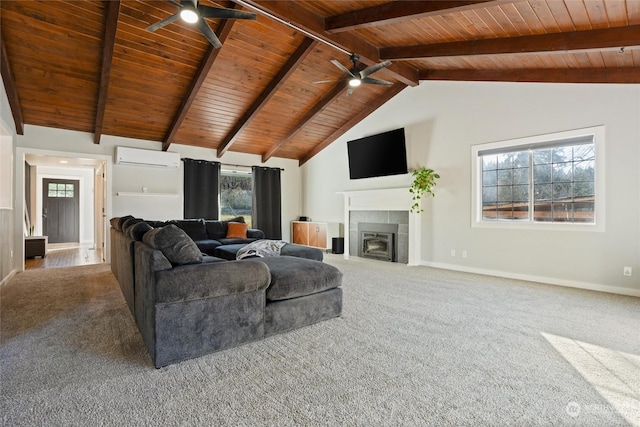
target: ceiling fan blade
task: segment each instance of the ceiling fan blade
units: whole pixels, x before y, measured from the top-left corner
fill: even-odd
[[[361,71],[360,72],[362,78],[365,78],[371,74],[372,74],[381,69],[387,67],[391,65],[391,61],[386,61],[382,62],[369,67]]]
[[[332,59],[331,62],[332,63],[346,74],[351,77],[353,78],[357,78],[351,71],[344,66],[338,61],[334,59]]]
[[[175,21],[180,17],[179,13],[177,13],[163,20],[151,25],[145,29],[148,31],[151,32],[157,31],[156,30],[165,26]]]
[[[388,81],[380,80],[368,77],[366,77],[362,79],[362,81],[363,83],[379,85],[387,86],[391,86],[394,84]]]
[[[332,80],[328,80],[316,81],[312,82],[313,84],[330,83],[336,82],[342,80],[340,79],[334,79]]]
[[[257,20],[257,15],[254,13],[224,8],[219,8],[215,7],[198,5],[197,9],[199,14],[203,18],[235,19],[253,20]]]
[[[213,31],[203,19],[199,19],[197,23],[198,27],[202,33],[209,41],[215,48],[221,48],[222,46],[221,42]]]

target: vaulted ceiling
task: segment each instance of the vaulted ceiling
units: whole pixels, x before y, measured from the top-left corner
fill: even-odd
[[[326,1],[200,1],[205,5],[260,11],[255,21],[207,19],[224,46],[215,50],[197,30],[178,20],[152,33],[144,29],[176,12],[176,6],[168,1],[1,1],[2,76],[19,134],[25,124],[53,127],[94,133],[94,143],[99,144],[103,134],[155,141],[166,151],[174,143],[214,149],[221,158],[228,150],[256,154],[266,161],[273,156],[294,159],[303,164],[372,112],[408,86],[416,86],[422,80],[596,83],[640,83],[640,0],[521,0],[403,1],[356,0]],[[388,59],[393,64],[372,76],[392,82],[393,86],[361,85],[348,97],[343,73],[330,62],[333,58],[350,68],[349,53],[359,54],[363,68]]]

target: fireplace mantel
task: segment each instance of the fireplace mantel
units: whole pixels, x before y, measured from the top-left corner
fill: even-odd
[[[393,211],[409,211],[409,208],[413,203],[410,192],[406,186],[402,188],[398,188],[352,191],[339,192],[344,198],[344,224],[345,245],[344,258],[349,259],[350,255],[349,250],[350,246],[349,242],[350,236],[350,211],[366,211],[384,210]],[[421,219],[419,214],[409,213],[409,232],[408,265],[419,265],[421,253]]]

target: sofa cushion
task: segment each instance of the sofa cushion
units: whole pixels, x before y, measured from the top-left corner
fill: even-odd
[[[222,262],[226,262],[226,260],[221,258],[216,257],[207,255],[203,255],[202,259],[202,263],[204,264],[209,263]]]
[[[292,243],[287,243],[281,250],[281,256],[291,256],[319,261],[323,261],[323,252],[321,249]]]
[[[219,241],[211,239],[205,239],[207,240],[203,240],[195,241],[195,242],[201,252],[205,253],[210,255],[213,254],[215,249],[221,245]]]
[[[130,238],[138,241],[142,241],[143,237],[148,231],[154,228],[147,223],[142,221],[137,223],[136,223],[128,228],[127,233]]]
[[[221,238],[225,238],[227,234],[227,226],[228,222],[238,222],[243,223],[245,222],[244,217],[240,216],[227,221],[228,220],[205,220],[205,226],[207,234],[209,239],[217,240]]]
[[[270,284],[270,275],[268,267],[263,264],[248,265],[243,261],[235,261],[231,262],[216,262],[197,265],[180,266],[172,269],[156,272],[156,303],[171,303],[217,297],[235,294],[239,294],[264,290]],[[228,315],[233,316],[234,311],[229,307]],[[205,324],[194,326],[205,328]],[[227,302],[233,305],[233,298]]]
[[[335,267],[321,262],[297,257],[281,256],[277,257],[255,258],[248,259],[244,262],[263,262],[268,266],[271,274],[271,282],[266,292],[266,298],[271,301],[284,300],[317,293],[341,286],[343,273]]]
[[[265,239],[265,235],[263,231],[258,229],[253,229],[249,228],[247,231],[247,238],[256,239],[256,240]]]
[[[248,238],[244,239],[240,238],[221,238],[217,240],[223,245],[233,245],[238,244],[245,245],[254,241],[258,239]]]
[[[216,248],[215,249],[213,254],[214,256],[228,260],[236,260],[236,256],[238,251],[247,244],[245,243],[241,243],[239,244],[224,244]]]
[[[173,223],[187,233],[192,240],[196,241],[201,240],[205,240],[209,239],[206,229],[204,219],[185,219],[183,220],[177,220]]]
[[[288,243],[281,248],[281,256],[289,256],[309,259],[317,261],[323,261],[323,253],[321,249],[290,243]],[[222,258],[229,260],[235,260],[238,251],[253,239],[247,239],[243,241],[238,241],[239,239],[220,239],[221,246],[215,248],[213,255]]]
[[[143,242],[153,248],[161,251],[166,258],[170,261],[172,265],[181,265],[202,262],[202,254],[192,239],[181,229],[174,224],[170,225],[148,231],[143,238]]]
[[[227,227],[227,232],[226,237],[227,239],[232,238],[240,238],[244,239],[247,238],[247,232],[248,228],[247,224],[238,222],[228,222]]]

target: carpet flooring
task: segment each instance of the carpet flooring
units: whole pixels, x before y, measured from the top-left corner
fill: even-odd
[[[344,308],[342,317],[242,346],[159,369],[154,369],[108,264],[22,272],[0,289],[0,389],[2,426],[399,426],[640,426],[640,299],[636,298],[449,271],[357,259],[347,261],[329,254],[325,260],[344,271]]]

